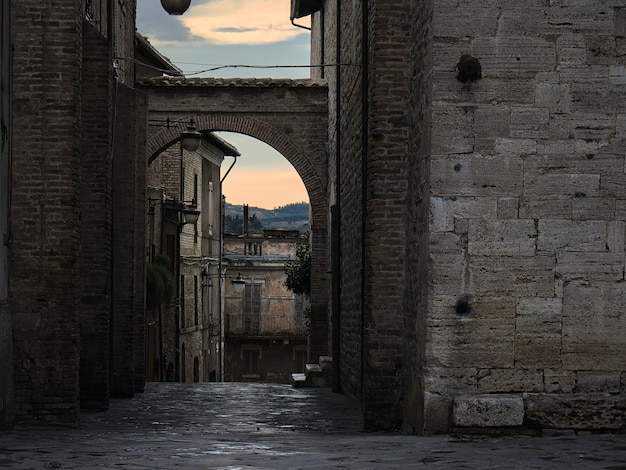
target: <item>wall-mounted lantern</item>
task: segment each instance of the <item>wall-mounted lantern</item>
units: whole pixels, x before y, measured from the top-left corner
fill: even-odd
[[[245,290],[246,282],[242,277],[240,273],[238,273],[237,277],[231,281],[232,283],[233,289],[234,289],[236,293],[241,293]]]
[[[195,151],[199,148],[202,138],[202,133],[198,132],[193,119],[191,119],[187,127],[187,130],[181,133],[180,141],[183,149],[190,151]]]
[[[201,213],[196,206],[192,205],[193,206],[187,206],[182,209],[183,219],[183,224],[196,224],[198,220]]]

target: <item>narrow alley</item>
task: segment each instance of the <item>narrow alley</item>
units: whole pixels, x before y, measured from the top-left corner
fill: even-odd
[[[19,427],[12,432],[0,435],[0,469],[81,469],[94,468],[127,469],[168,469],[177,468],[200,469],[408,469],[417,468],[440,469],[626,469],[626,437],[618,434],[576,434],[570,431],[551,432],[541,437],[413,436],[391,433],[362,433],[360,413],[353,401],[328,389],[295,389],[289,386],[245,383],[149,383],[145,392],[131,399],[115,399],[109,411],[82,414],[80,428]]]

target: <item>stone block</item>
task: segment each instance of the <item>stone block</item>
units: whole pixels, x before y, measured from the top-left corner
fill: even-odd
[[[559,368],[555,369],[544,369],[544,381],[545,391],[549,393],[570,393],[574,390],[576,379],[576,373],[572,371],[565,371]]]
[[[510,138],[497,138],[495,144],[495,152],[500,155],[509,156],[522,156],[533,155],[537,153],[537,141],[534,139],[516,138],[518,139]]]
[[[432,118],[433,140],[432,152],[435,154],[454,154],[471,153],[474,148],[474,138],[473,121],[474,123],[473,109],[459,106],[441,106],[434,109]]]
[[[613,221],[607,223],[607,242],[606,246],[609,251],[615,253],[624,253],[625,245],[625,237],[626,223],[623,221]]]
[[[571,98],[569,85],[564,84],[540,83],[537,84],[536,91],[536,106],[549,109],[550,113],[569,113],[570,111]]]
[[[555,297],[547,298],[533,297],[519,299],[516,310],[516,332],[526,334],[561,334],[561,327],[562,300]]]
[[[568,196],[562,195],[563,196],[536,197],[522,198],[520,204],[519,217],[523,218],[542,219],[546,218],[551,219],[570,219],[572,216],[572,198]]]
[[[424,432],[427,434],[434,434],[446,432],[449,430],[451,407],[450,398],[449,398],[426,392],[424,395]]]
[[[610,393],[615,394],[620,392],[620,371],[579,371],[577,373],[575,393]]]
[[[516,366],[529,368],[552,367],[558,367],[561,363],[561,334],[532,334],[516,333],[515,340],[515,362]],[[537,391],[543,389],[542,385]]]
[[[527,219],[489,219],[481,220],[477,219],[475,220],[470,220],[468,239],[468,251],[470,255],[505,256],[532,256],[535,252],[536,228],[533,220]]]
[[[557,39],[557,51],[559,64],[563,66],[578,66],[584,64],[586,60],[586,42],[583,34],[568,32],[560,35]]]
[[[519,198],[515,197],[503,197],[497,199],[497,218],[504,219],[513,219],[519,217]]]
[[[510,133],[512,138],[531,139],[541,139],[549,137],[549,110],[547,107],[543,108],[533,107],[513,107],[511,110],[511,119],[510,117],[511,131]]]
[[[543,375],[541,369],[523,369],[501,368],[492,368],[479,371],[478,387],[482,392],[493,393],[532,392],[538,392],[544,390],[543,381]]]
[[[474,115],[474,123],[476,135],[480,135],[481,138],[510,137],[511,115],[511,110],[509,106],[481,106],[476,109]]]
[[[533,199],[544,197],[556,198],[565,196],[574,197],[596,197],[600,196],[600,174],[594,174],[550,173],[546,173],[537,171],[525,171],[524,176],[524,197]]]
[[[465,257],[462,251],[454,253],[442,253],[430,254],[433,262],[431,270],[432,290],[432,295],[443,295],[464,290],[464,282],[465,278],[464,274],[467,268]]]
[[[431,187],[433,196],[440,196],[469,197],[474,196],[478,197],[491,196],[503,197],[504,196],[515,197],[521,195],[522,162],[516,157],[487,157],[468,154],[446,158],[433,158],[431,162]]]
[[[581,252],[557,252],[556,272],[567,281],[579,279],[602,281],[618,281],[623,278],[624,264],[624,255],[619,253],[601,252],[587,253]]]
[[[502,368],[513,367],[514,355],[513,338],[515,318],[515,307],[508,298],[499,297],[495,298],[483,297],[476,300],[469,315],[461,316],[455,313],[456,298],[451,296],[439,296],[430,298],[431,307],[431,316],[428,320],[427,356],[442,366],[457,368],[486,367]]]
[[[618,429],[626,427],[626,397],[622,395],[595,394],[591,395],[553,394],[526,394],[523,399],[526,410],[526,421],[531,425],[543,428],[572,429]]]
[[[472,396],[462,396],[454,398],[452,416],[454,426],[461,427],[513,427],[522,425],[524,418],[524,404],[521,396],[511,395],[476,395]]]
[[[508,300],[516,306],[516,298],[535,296],[545,298],[554,296],[555,288],[555,279],[554,275],[555,261],[554,256],[509,257],[499,256],[472,256],[469,260],[469,267],[470,279],[473,292],[478,297],[487,295],[492,296],[513,296]]]
[[[606,222],[602,221],[541,220],[539,220],[538,225],[537,250],[549,252],[564,251],[574,251],[578,252],[583,251],[605,251],[607,242],[606,239]]]
[[[583,198],[575,198],[571,200],[571,216],[573,220],[612,220],[616,211],[616,203],[615,199],[611,199],[596,197],[589,198],[585,197]]]
[[[476,56],[481,58],[482,67],[494,75],[500,73],[513,71],[536,72],[554,70],[556,63],[556,48],[554,43],[540,38],[526,37],[496,37],[492,38],[482,37],[475,40],[473,45]]]
[[[579,371],[609,371],[626,369],[626,357],[622,352],[626,346],[626,339],[622,333],[626,328],[626,317],[623,313],[626,306],[626,293],[622,282],[605,281],[605,282],[582,279],[566,283],[563,292],[562,361],[564,369]]]
[[[457,368],[453,367],[447,368],[434,366],[429,369],[424,379],[424,387],[428,392],[438,394],[451,394],[455,395],[476,393],[477,389],[477,368]]]

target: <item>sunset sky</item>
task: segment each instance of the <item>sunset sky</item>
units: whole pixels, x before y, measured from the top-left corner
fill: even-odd
[[[163,9],[159,0],[138,0],[137,17],[137,31],[147,37],[153,46],[185,72],[185,76],[304,78],[309,77],[309,69],[303,66],[309,64],[309,34],[307,30],[292,26],[290,19],[290,0],[193,0],[188,11],[183,16],[169,16]],[[301,180],[289,162],[271,147],[257,140],[240,134],[220,133],[220,136],[237,147],[241,154],[224,183],[224,193],[229,203],[250,205],[269,209],[290,203],[308,201],[308,195]],[[224,174],[233,159],[227,158],[221,168]],[[308,17],[296,21],[308,26]],[[300,66],[275,68],[277,66]]]

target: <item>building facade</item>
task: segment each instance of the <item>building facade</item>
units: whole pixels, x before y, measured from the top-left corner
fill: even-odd
[[[296,230],[264,230],[262,235],[247,235],[244,228],[244,236],[225,236],[223,265],[230,278],[240,275],[245,281],[244,292],[238,292],[227,282],[224,299],[224,379],[228,381],[247,381],[289,383],[293,372],[304,372],[307,359],[307,321],[306,310],[309,306],[305,296],[295,294],[286,288],[285,265],[294,260],[296,244],[302,235]],[[248,213],[244,211],[244,221]]]
[[[2,374],[0,380],[2,423],[8,428],[15,421],[75,424],[81,409],[106,409],[110,396],[132,396],[144,384],[143,307],[145,204],[145,164],[142,156],[145,139],[145,114],[142,94],[134,90],[135,2],[92,0],[84,2],[57,0],[49,2],[13,1],[2,2],[2,134],[0,226],[2,232],[0,297]]]
[[[225,156],[238,157],[238,150],[214,134],[203,134],[199,150],[187,151],[177,142],[150,162],[148,171],[149,205],[149,220],[148,241],[150,262],[154,262],[158,255],[163,255],[176,286],[175,295],[167,304],[161,305],[152,312],[147,324],[148,352],[148,380],[159,380],[193,382],[217,380],[220,374],[219,341],[222,286],[221,277],[221,199],[220,169]],[[187,209],[199,211],[198,219],[189,221]]]
[[[626,8],[622,1],[471,1],[451,0],[342,2],[329,0],[293,3],[292,17],[313,12],[312,57],[314,76],[326,78],[329,88],[330,197],[337,243],[333,252],[333,322],[337,329],[333,348],[340,390],[361,400],[366,428],[399,428],[418,433],[445,432],[453,428],[498,427],[622,428],[625,424],[624,405],[626,396],[624,259],[626,120]]]

